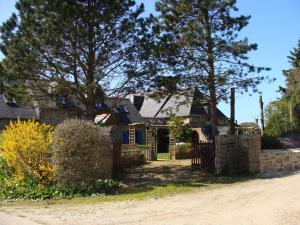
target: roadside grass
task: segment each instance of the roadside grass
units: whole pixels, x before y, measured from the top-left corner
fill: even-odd
[[[206,191],[212,189],[229,187],[233,185],[239,184],[254,178],[254,176],[239,176],[235,177],[212,177],[202,178],[196,181],[191,181],[179,183],[151,184],[146,185],[125,187],[121,188],[117,194],[113,195],[108,195],[92,197],[77,197],[62,199],[55,199],[34,201],[26,200],[10,202],[4,201],[0,201],[0,207],[9,207],[22,206],[27,205],[41,207],[47,207],[51,205],[62,205],[93,204],[108,202],[136,201],[148,199],[154,199],[177,195],[178,194],[187,193],[195,191]]]

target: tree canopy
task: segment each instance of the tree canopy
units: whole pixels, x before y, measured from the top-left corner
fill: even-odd
[[[153,28],[156,35],[156,65],[159,66],[158,73],[160,78],[153,81],[160,84],[169,83],[167,87],[162,85],[161,91],[173,92],[184,89],[188,89],[194,87],[199,88],[201,92],[209,97],[212,126],[216,127],[217,123],[216,118],[216,105],[218,101],[227,99],[231,88],[235,88],[241,92],[252,90],[257,92],[257,85],[263,81],[264,77],[257,74],[268,68],[262,67],[257,67],[248,63],[248,53],[257,49],[257,45],[249,43],[247,38],[241,39],[239,33],[249,22],[250,16],[235,16],[238,11],[235,0],[159,0],[156,4],[156,9],[160,14]]]
[[[266,134],[276,136],[291,132],[299,132],[299,123],[300,115],[299,111],[300,99],[300,39],[298,42],[298,46],[291,51],[289,56],[287,57],[290,64],[291,64],[291,68],[283,71],[283,74],[286,78],[286,87],[280,87],[279,89],[283,94],[282,98],[276,101],[270,103],[267,107],[266,116],[267,120],[266,127]]]
[[[116,94],[126,91],[138,84],[140,78],[145,75],[144,59],[149,20],[140,16],[144,10],[144,5],[136,5],[134,0],[47,0],[43,1],[37,0],[19,0],[16,4],[17,13],[13,14],[0,28],[1,41],[0,48],[6,58],[0,63],[2,77],[15,78],[19,83],[44,81],[55,82],[59,90],[64,89],[76,96],[85,106],[89,117],[93,117],[95,102],[103,100],[105,94]],[[3,86],[7,86],[5,80]]]

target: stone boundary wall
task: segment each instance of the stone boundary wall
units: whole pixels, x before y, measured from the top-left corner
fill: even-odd
[[[131,156],[140,155],[141,153],[141,152],[137,145],[129,144],[122,144],[121,147],[121,155],[122,157]]]
[[[145,157],[144,152],[142,152],[136,144],[122,144],[121,147],[121,160],[122,168],[127,168],[134,165],[139,165],[145,163],[146,161]]]
[[[250,173],[254,173],[259,172],[260,166],[261,140],[261,135],[220,135],[216,136],[215,143],[216,143],[215,150],[215,165],[217,174],[233,174]]]
[[[300,149],[279,149],[277,150],[262,150],[262,152],[260,158],[260,173],[278,172],[288,171],[296,169],[300,169]]]

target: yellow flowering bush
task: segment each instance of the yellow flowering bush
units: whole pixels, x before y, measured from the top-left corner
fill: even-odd
[[[53,141],[53,129],[51,125],[41,124],[33,120],[25,121],[18,120],[18,121],[10,123],[2,133],[2,140],[1,147],[2,155],[13,175],[18,180],[22,180],[28,176],[33,178],[42,183],[49,182],[53,180],[54,169],[50,161],[50,147]]]

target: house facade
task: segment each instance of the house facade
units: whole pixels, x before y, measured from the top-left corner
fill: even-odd
[[[193,131],[193,135],[196,139],[205,141],[211,139],[210,128],[210,112],[209,103],[201,93],[196,89],[187,91],[185,94],[179,95],[171,94],[163,98],[158,99],[154,97],[151,97],[151,94],[135,94],[127,96],[142,116],[144,123],[158,127],[157,132],[158,141],[157,139],[158,150],[166,151],[166,149],[161,149],[169,140],[169,132],[167,127],[159,128],[160,126],[167,125],[167,122],[170,117],[179,117],[183,119],[186,125],[188,125]],[[218,125],[223,126],[228,126],[228,119],[218,108],[217,110]]]

